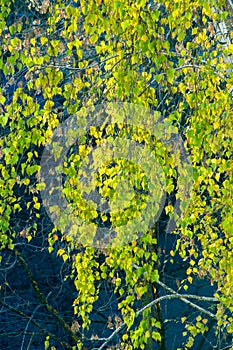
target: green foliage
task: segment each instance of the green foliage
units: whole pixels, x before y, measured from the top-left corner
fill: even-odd
[[[16,84],[12,99],[8,98],[7,85],[0,90],[1,135],[0,142],[0,212],[1,216],[0,239],[0,249],[14,249],[14,241],[18,234],[10,224],[11,217],[22,210],[22,197],[16,196],[16,188],[21,188],[32,220],[28,223],[26,236],[29,241],[36,233],[35,220],[42,216],[39,192],[45,187],[45,179],[38,179],[40,148],[50,141],[54,130],[70,115],[85,115],[89,109],[101,102],[129,102],[140,106],[151,107],[173,125],[167,135],[178,132],[185,138],[185,146],[190,155],[195,180],[190,194],[191,204],[186,208],[185,194],[178,193],[175,199],[181,199],[184,210],[174,233],[179,235],[176,248],[171,253],[171,259],[177,254],[190,263],[182,284],[186,290],[195,278],[207,277],[216,287],[215,297],[219,300],[216,313],[218,327],[227,329],[229,333],[233,332],[232,318],[226,315],[233,312],[232,294],[233,262],[233,177],[232,98],[228,90],[232,85],[232,74],[228,74],[231,65],[223,59],[232,53],[232,44],[224,48],[215,39],[214,25],[221,17],[226,19],[227,13],[222,10],[223,3],[211,1],[165,1],[149,6],[145,0],[137,1],[81,0],[79,7],[72,6],[72,2],[57,1],[48,6],[44,25],[32,25],[30,33],[20,19],[8,26],[7,21],[12,1],[1,0],[0,33],[2,37],[1,54],[9,52],[5,62],[0,58],[0,64],[9,85]],[[63,191],[74,213],[89,225],[90,246],[94,239],[98,214],[97,209],[82,197],[82,192],[98,186],[103,199],[109,199],[111,203],[110,223],[120,231],[120,227],[137,216],[142,211],[150,183],[144,171],[125,159],[124,154],[116,159],[113,167],[107,155],[104,162],[98,163],[103,155],[96,152],[96,165],[100,165],[97,178],[86,186],[79,183],[77,176],[78,168],[85,174],[85,164],[92,149],[93,139],[98,146],[117,137],[127,138],[130,134],[131,139],[148,147],[161,166],[166,180],[166,192],[171,195],[180,176],[177,170],[180,156],[178,150],[173,158],[168,146],[152,137],[147,129],[129,127],[123,123],[118,123],[118,132],[114,128],[114,123],[102,126],[98,129],[93,121],[89,134],[79,140],[76,152],[70,153],[63,165],[66,178]],[[162,336],[159,320],[151,316],[152,311],[148,308],[135,328],[136,300],[140,300],[159,279],[157,241],[154,227],[138,239],[137,232],[132,232],[132,242],[121,247],[116,246],[104,249],[105,262],[98,262],[98,249],[83,247],[83,251],[75,253],[72,263],[77,296],[74,302],[74,314],[81,318],[83,328],[91,327],[90,315],[99,292],[98,281],[109,280],[114,287],[114,293],[122,298],[118,306],[123,321],[127,328],[122,338],[123,349],[145,349],[149,338],[161,344]],[[196,335],[208,331],[208,323],[199,315],[193,325],[184,319],[189,336],[184,348],[192,348]],[[71,258],[73,249],[80,247],[73,236],[61,235],[71,251],[62,248],[57,252],[65,262]],[[56,226],[48,233],[49,251],[53,252],[53,245],[58,239]],[[173,203],[168,203],[165,209],[167,215],[174,215]],[[55,106],[54,97],[63,99],[62,109]],[[130,174],[130,178],[119,188],[120,181]],[[105,223],[109,218],[102,212],[101,219]],[[87,230],[80,241],[85,246]],[[49,336],[44,343],[45,349],[49,349]],[[140,195],[135,195],[129,188],[135,188]],[[125,203],[118,203],[123,192]],[[213,13],[213,6],[217,7],[218,13]],[[44,102],[39,101],[37,93]],[[23,75],[27,82],[24,86]]]

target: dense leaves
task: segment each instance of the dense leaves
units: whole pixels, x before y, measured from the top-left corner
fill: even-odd
[[[218,27],[231,26],[231,13],[222,1],[162,1],[158,3],[143,0],[129,1],[90,0],[86,1],[45,0],[41,1],[0,0],[1,9],[0,20],[1,47],[0,70],[1,77],[0,96],[0,245],[3,257],[7,250],[15,251],[17,258],[29,275],[42,303],[46,303],[17,248],[22,239],[32,240],[37,237],[41,220],[49,221],[45,231],[48,252],[61,257],[71,268],[67,277],[76,286],[73,301],[73,323],[69,326],[51,305],[45,307],[57,319],[69,336],[70,348],[83,350],[88,332],[92,332],[92,313],[101,295],[101,285],[108,282],[117,301],[115,348],[130,349],[166,349],[165,324],[159,301],[150,306],[152,300],[188,299],[188,293],[194,283],[204,278],[214,286],[212,295],[208,301],[201,296],[188,305],[198,311],[195,319],[180,314],[180,321],[186,329],[177,346],[184,349],[193,348],[201,335],[206,336],[214,327],[213,346],[219,346],[219,337],[224,333],[227,344],[233,331],[232,305],[233,253],[233,178],[232,97],[230,92],[233,82],[231,59],[233,48],[230,31],[225,34],[224,43]],[[90,110],[96,106],[113,102],[130,103],[153,111],[156,121],[159,117],[167,127],[167,141],[172,140],[172,135],[177,134],[183,142],[191,167],[182,171],[182,154],[179,147],[174,151],[175,142],[165,143],[150,129],[143,129],[140,123],[133,127],[120,118],[98,125],[93,115],[93,125],[72,145],[63,162],[63,190],[72,211],[86,224],[67,235],[64,225],[57,225],[46,213],[40,193],[46,188],[46,179],[40,176],[40,163],[43,150],[51,141],[55,129],[72,115],[81,118],[85,124]],[[115,228],[121,238],[125,225],[142,214],[150,188],[150,167],[146,171],[125,158],[130,145],[125,139],[132,140],[146,149],[142,156],[148,156],[147,150],[155,157],[163,172],[157,177],[164,178],[166,197],[162,214],[142,235],[134,230],[126,244],[105,245],[96,235],[99,227]],[[160,282],[166,279],[165,265],[159,245],[159,228],[164,229],[163,234],[172,237],[175,246],[169,248],[169,263],[177,264],[182,261],[183,269],[175,291]],[[112,161],[113,153],[98,153],[98,147],[121,138],[125,141],[120,145],[126,153]],[[110,211],[101,211],[81,194],[88,194],[96,187],[103,203],[110,201]],[[89,176],[85,171],[91,152],[98,171],[94,182],[81,183],[76,175]],[[98,350],[113,343],[113,335],[99,342],[96,335]],[[169,234],[164,228],[172,217],[176,222]],[[46,349],[50,348],[51,334],[49,330],[43,341]],[[180,179],[185,177],[192,180],[188,190]],[[55,178],[60,170],[50,168],[50,175]],[[57,338],[54,346],[64,346]],[[179,212],[174,204],[180,200]],[[108,323],[110,330],[112,321],[110,316]],[[73,326],[78,319],[78,328]]]

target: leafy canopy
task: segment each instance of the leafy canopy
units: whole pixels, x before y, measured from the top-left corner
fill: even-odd
[[[228,58],[233,52],[232,44],[222,45],[216,36],[216,24],[230,19],[222,1],[163,1],[149,4],[146,0],[130,1],[88,0],[72,1],[43,1],[41,5],[32,5],[41,17],[23,19],[17,11],[13,20],[9,18],[10,6],[16,6],[18,1],[0,0],[1,9],[0,20],[1,49],[0,68],[4,78],[0,93],[1,130],[0,147],[0,178],[1,249],[15,249],[14,243],[19,233],[12,223],[12,218],[26,209],[30,214],[27,224],[27,238],[29,242],[36,233],[38,221],[43,214],[40,193],[46,186],[46,181],[37,177],[40,170],[40,159],[44,146],[51,141],[54,130],[71,115],[81,113],[84,119],[88,109],[101,103],[114,102],[126,102],[152,109],[166,120],[183,139],[186,150],[190,155],[194,180],[189,203],[180,197],[184,209],[174,231],[178,236],[176,248],[169,253],[174,261],[177,254],[185,261],[190,262],[181,285],[186,291],[194,279],[205,277],[215,284],[217,302],[216,317],[217,328],[225,328],[229,334],[233,332],[232,305],[233,253],[233,179],[232,98],[229,91],[233,83],[231,68]],[[153,137],[147,129],[129,127],[124,123],[108,124],[97,127],[93,118],[93,125],[71,150],[63,164],[65,178],[63,191],[72,209],[84,221],[90,224],[85,227],[83,244],[91,245],[97,226],[101,224],[120,227],[137,215],[144,205],[150,183],[144,171],[130,162],[118,157],[113,165],[109,159],[101,163],[95,182],[88,186],[97,186],[103,199],[111,199],[112,214],[100,213],[83,198],[82,191],[91,187],[81,186],[76,175],[92,148],[120,137],[129,138],[149,148],[159,162],[166,178],[165,189],[169,197],[174,192],[179,179],[178,165],[166,145]],[[91,327],[91,320],[89,316],[98,297],[98,281],[111,279],[115,286],[114,292],[122,297],[118,306],[127,329],[121,339],[121,347],[125,349],[145,348],[150,338],[161,343],[160,323],[157,319],[148,317],[151,309],[146,309],[140,322],[133,327],[136,315],[136,301],[146,295],[150,286],[159,281],[157,240],[155,229],[151,228],[138,239],[136,235],[130,244],[102,250],[106,259],[100,263],[95,249],[89,246],[81,248],[74,235],[62,235],[61,239],[67,242],[68,249],[60,248],[57,253],[66,261],[70,259],[74,248],[79,249],[73,260],[74,281],[78,295],[74,303],[74,313],[82,319],[82,328]],[[191,349],[196,335],[206,331],[208,324],[200,315],[193,326],[183,318],[189,336],[183,346]],[[54,226],[48,234],[49,250],[51,253],[58,238],[58,227]],[[168,217],[174,215],[174,203],[169,201],[164,209]],[[124,195],[126,210],[121,208],[117,197],[126,192],[129,187],[134,188]],[[119,189],[120,180],[126,178],[127,173],[131,178]],[[87,231],[91,241],[86,242]],[[119,271],[123,272],[124,278],[119,276]],[[178,201],[180,192],[175,195]]]

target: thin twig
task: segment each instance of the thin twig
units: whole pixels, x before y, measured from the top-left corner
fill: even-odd
[[[200,70],[203,66],[198,65],[194,64],[187,64],[174,68],[175,72],[176,71],[187,68],[199,69]],[[146,86],[138,95],[139,98],[151,85],[157,80],[153,79],[152,80],[152,81],[146,85]],[[214,70],[213,73],[219,77],[221,79],[225,81],[227,79],[224,76]],[[165,74],[166,76],[166,72],[163,72],[158,75],[164,76]],[[212,66],[211,64],[211,68],[215,68]]]
[[[70,327],[65,321],[59,314],[57,310],[47,303],[49,302],[40,289],[37,282],[34,277],[28,265],[22,256],[19,251],[15,251],[16,254],[20,263],[27,274],[34,289],[44,307],[46,308],[49,313],[53,315],[53,316],[58,322],[65,330],[70,337],[75,343],[79,343],[79,338],[75,335]]]
[[[54,64],[38,65],[38,66],[42,68],[50,67],[53,68],[57,68],[70,70],[79,72],[80,71],[84,71],[88,69],[92,68],[96,66],[100,66],[107,61],[117,57],[119,56],[119,54],[115,54],[113,55],[108,57],[99,62],[94,62],[94,63],[81,68],[77,67],[74,67],[66,65],[52,65]],[[127,56],[132,53],[126,52],[123,57],[123,58]],[[35,64],[32,68],[36,66]]]
[[[20,310],[13,307],[9,305],[0,299],[0,303],[2,306],[25,319],[30,320],[30,322],[34,324],[38,329],[40,329],[45,336],[49,336],[53,339],[58,342],[67,349],[71,349],[71,346],[61,339],[50,332],[29,316]]]
[[[37,305],[37,306],[34,310],[28,321],[24,331],[23,334],[23,336],[20,350],[23,350],[24,342],[25,342],[25,338],[28,333],[27,332],[29,326],[35,314],[39,308],[43,306],[44,305]]]

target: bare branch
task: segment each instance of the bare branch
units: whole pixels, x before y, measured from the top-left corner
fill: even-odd
[[[37,322],[29,316],[23,312],[9,305],[0,299],[0,304],[7,309],[20,316],[23,318],[27,319],[32,323],[39,329],[40,329],[45,336],[49,336],[53,339],[57,341],[67,349],[71,349],[71,346],[64,341],[59,338],[44,328]]]
[[[146,305],[135,313],[135,317],[137,317],[147,309],[151,307],[156,304],[160,303],[161,301],[166,300],[179,299],[190,306],[195,308],[211,317],[212,318],[216,319],[216,315],[201,307],[188,300],[189,299],[195,299],[199,301],[219,302],[217,298],[210,297],[200,296],[189,294],[180,294],[174,291],[174,290],[167,286],[163,283],[159,281],[157,283],[162,287],[170,292],[172,294],[165,295],[158,298],[152,301],[148,304]],[[102,350],[114,337],[117,334],[127,325],[123,322],[106,340],[99,348],[94,348],[91,350]]]
[[[48,301],[40,289],[37,282],[34,277],[32,273],[24,259],[21,255],[19,251],[16,251],[16,254],[22,266],[26,272],[29,278],[34,289],[40,300],[42,305],[46,308],[48,312],[54,316],[54,317],[59,323],[66,331],[69,335],[72,340],[76,343],[78,343],[79,339],[73,332],[71,328],[59,314],[57,310],[50,305],[49,306]],[[30,320],[32,320],[31,317]]]
[[[233,11],[233,4],[231,0],[228,0],[228,2],[230,6],[232,11]]]
[[[209,297],[193,295],[186,294],[188,295],[182,294],[180,294],[176,292],[171,288],[167,286],[163,283],[159,281],[156,283],[158,284],[173,295],[177,295],[181,301],[187,304],[192,307],[197,309],[203,313],[204,313],[211,317],[215,319],[216,317],[214,314],[207,310],[203,308],[198,305],[191,302],[192,301],[187,300],[187,298],[191,299],[195,299],[200,301],[217,302],[218,302],[218,299],[213,297]]]
[[[65,69],[73,71],[81,72],[94,67],[96,66],[100,66],[107,61],[108,61],[119,56],[119,54],[115,54],[113,55],[108,57],[99,62],[95,62],[91,64],[81,68],[69,66],[67,65],[63,65],[49,64],[41,65],[38,67],[43,68],[49,67],[54,68]],[[132,53],[126,52],[123,58],[131,54]],[[32,68],[36,66],[36,65],[32,67]]]

